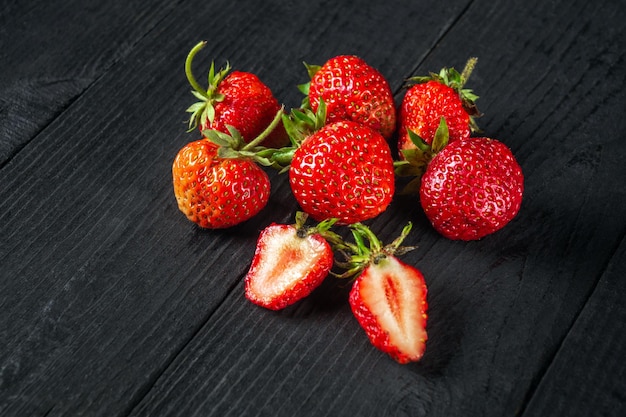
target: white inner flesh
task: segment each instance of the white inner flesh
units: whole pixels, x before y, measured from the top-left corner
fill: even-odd
[[[256,272],[259,279],[254,289],[256,293],[269,300],[291,288],[315,266],[324,252],[324,246],[313,238],[301,239],[294,233],[281,231],[272,234],[266,242],[264,257],[261,261]]]

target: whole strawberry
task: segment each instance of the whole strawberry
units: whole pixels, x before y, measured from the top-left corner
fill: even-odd
[[[522,170],[509,148],[501,142],[490,138],[480,137],[455,141],[447,145],[435,155],[428,165],[421,179],[420,191],[420,201],[426,215],[437,231],[447,238],[458,240],[476,240],[499,230],[512,220],[520,210],[524,188]]]
[[[357,243],[348,247],[353,255],[345,267],[350,268],[346,275],[358,274],[350,292],[349,301],[353,314],[373,345],[380,350],[390,355],[393,359],[402,364],[420,360],[425,352],[427,336],[426,328],[427,320],[427,288],[424,277],[420,270],[399,260],[396,256],[414,248],[398,246],[410,231],[410,222],[404,229],[401,236],[389,245],[383,246],[376,236],[365,225],[357,224],[351,226]],[[369,241],[369,248],[365,247],[365,241]]]
[[[471,58],[460,75],[456,70],[444,68],[437,74],[432,74],[426,77],[414,77],[408,80],[414,83],[406,92],[401,104],[398,117],[398,147],[401,155],[404,150],[416,148],[410,137],[410,134],[414,134],[430,145],[432,141],[443,116],[449,130],[449,142],[468,138],[472,130],[477,130],[473,117],[479,113],[474,103],[478,97],[471,90],[463,88],[475,65],[477,59]]]
[[[338,121],[324,126],[303,140],[293,154],[289,171],[289,178],[292,191],[302,210],[318,221],[331,218],[337,218],[341,224],[351,224],[375,217],[386,209],[393,197],[395,181],[393,162],[389,145],[380,133],[370,128],[351,121]]]
[[[197,52],[206,45],[206,40],[197,44],[189,53],[185,65],[185,70],[187,78],[193,89],[192,93],[199,101],[188,108],[186,112],[191,113],[188,129],[192,130],[197,127],[202,131],[212,129],[228,134],[227,125],[234,126],[247,143],[259,135],[272,121],[276,113],[281,107],[279,103],[268,86],[263,83],[255,74],[239,71],[232,71],[229,65],[215,73],[214,64],[211,64],[208,77],[208,88],[204,88],[196,81],[191,69],[192,62]],[[263,145],[269,147],[279,147],[285,145],[288,141],[285,131],[279,126],[265,140]]]
[[[359,57],[343,55],[329,59],[322,67],[306,65],[312,80],[300,87],[302,92],[306,94],[305,103],[309,103],[311,109],[316,113],[320,98],[325,101],[327,108],[327,122],[333,122],[341,120],[349,120],[360,123],[380,132],[386,139],[390,138],[395,129],[396,119],[395,106],[392,93],[388,83],[382,74]]]
[[[270,164],[255,154],[256,144],[263,141],[279,123],[281,119],[282,109],[280,109],[271,123],[256,139],[245,145],[242,136],[231,126],[228,134],[212,130],[204,130],[208,137],[186,144],[177,154],[172,165],[173,187],[179,209],[192,221],[201,227],[214,229],[231,227],[251,218],[264,208],[269,198],[271,185],[268,175],[258,164]]]
[[[246,298],[255,304],[273,310],[279,310],[297,302],[308,295],[323,282],[333,265],[334,260],[332,248],[324,236],[336,219],[330,219],[321,223],[315,227],[310,227],[305,225],[307,215],[299,211],[296,216],[296,225],[290,225],[273,223],[262,231],[257,242],[254,256],[249,270],[245,278],[245,292]]]

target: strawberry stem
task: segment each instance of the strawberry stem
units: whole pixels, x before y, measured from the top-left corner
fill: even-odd
[[[271,123],[267,126],[263,132],[262,132],[254,139],[241,148],[242,151],[251,151],[261,143],[266,137],[270,135],[273,130],[278,126],[278,124],[282,122],[282,116],[284,112],[284,106],[281,107],[274,117]]]
[[[208,92],[200,85],[194,76],[192,70],[192,62],[195,56],[200,50],[206,46],[207,41],[201,41],[192,48],[188,54],[185,63],[185,73],[188,81],[195,91],[207,99],[210,99]]]
[[[473,57],[469,58],[461,74],[458,89],[461,90],[461,89],[467,81],[469,78],[474,69],[477,62],[477,58],[476,57]]]

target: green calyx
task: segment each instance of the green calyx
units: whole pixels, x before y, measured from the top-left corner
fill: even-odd
[[[187,57],[185,63],[185,73],[188,81],[193,88],[192,93],[199,101],[191,105],[185,112],[191,113],[188,123],[189,127],[188,131],[193,131],[198,125],[206,125],[207,121],[213,124],[215,117],[215,111],[214,104],[223,101],[225,97],[218,92],[218,86],[226,77],[231,69],[229,63],[223,68],[216,72],[214,64],[212,61],[209,71],[207,88],[202,87],[195,78],[192,71],[192,63],[195,56],[200,50],[206,46],[207,41],[201,41],[192,48]]]
[[[337,278],[352,278],[363,270],[369,265],[383,262],[387,256],[399,256],[417,248],[416,246],[402,246],[403,242],[410,232],[412,226],[411,222],[407,223],[402,230],[400,235],[389,244],[384,245],[378,237],[373,233],[369,227],[361,223],[355,223],[348,226],[352,234],[354,242],[347,241],[340,235],[330,229],[337,223],[338,218],[332,218],[321,221],[312,226],[306,224],[309,216],[305,212],[297,211],[295,215],[295,227],[298,238],[305,238],[311,235],[319,235],[329,243],[333,251],[342,255],[346,261],[334,260],[335,265],[345,271],[341,273],[330,272]]]
[[[315,113],[311,110],[307,108],[297,109],[292,109],[291,114],[283,116],[283,125],[290,139],[291,145],[297,147],[308,137],[325,125],[326,119],[326,106],[323,100],[320,100],[320,103],[316,112]]]
[[[271,161],[271,166],[283,173],[288,172],[295,151],[299,148],[305,139],[325,125],[326,117],[326,107],[324,102],[320,99],[320,105],[315,113],[309,109],[304,108],[300,109],[292,109],[290,114],[283,114],[282,119],[283,125],[291,143],[285,147],[277,149],[266,149],[262,154]]]
[[[412,223],[410,221],[402,230],[401,235],[388,245],[383,245],[379,238],[372,232],[370,228],[361,223],[356,223],[349,226],[353,236],[354,242],[344,242],[346,241],[333,242],[334,249],[342,253],[347,260],[344,262],[336,262],[336,264],[346,271],[341,274],[333,274],[339,278],[350,278],[358,274],[370,264],[377,264],[383,261],[387,256],[399,256],[415,249],[415,246],[400,246],[409,233],[412,227]]]
[[[414,177],[402,190],[402,194],[414,194],[418,192],[422,176],[431,160],[439,152],[447,145],[449,138],[449,132],[447,124],[444,117],[441,117],[439,125],[435,133],[432,143],[428,144],[416,133],[407,129],[409,137],[417,148],[406,149],[402,150],[403,160],[394,162],[395,173],[400,177]]]
[[[301,106],[304,109],[311,109],[309,96],[310,86],[310,80],[309,82],[301,84],[297,86],[298,90],[304,95]],[[311,65],[304,62],[303,63],[311,80],[317,72],[322,68],[318,65]]]
[[[270,124],[254,139],[247,144],[239,131],[234,127],[230,125],[226,126],[228,133],[226,133],[212,129],[205,130],[201,133],[209,140],[219,146],[218,151],[219,158],[248,158],[253,160],[263,166],[273,166],[274,164],[270,157],[275,149],[266,148],[260,145],[282,121],[282,117],[285,109],[281,107]]]
[[[479,117],[481,114],[477,107],[475,102],[479,97],[470,89],[464,87],[475,67],[477,62],[477,57],[470,57],[466,63],[462,72],[460,73],[453,68],[442,68],[439,73],[432,73],[428,76],[418,76],[407,79],[410,84],[416,84],[425,83],[429,81],[436,81],[448,86],[458,93],[465,110],[470,116],[470,127],[472,131],[476,132],[480,131],[474,119],[475,117]]]
[[[334,232],[330,230],[338,220],[337,218],[332,218],[321,221],[314,226],[307,226],[306,223],[308,218],[308,214],[298,211],[295,216],[296,222],[294,226],[296,227],[298,237],[305,238],[310,235],[319,234],[332,245],[333,243],[341,240],[340,236]]]

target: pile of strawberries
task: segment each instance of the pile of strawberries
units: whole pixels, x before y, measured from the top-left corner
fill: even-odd
[[[321,66],[306,65],[311,81],[297,87],[305,94],[301,107],[287,113],[266,85],[254,74],[210,67],[207,88],[203,88],[192,74],[192,60],[206,42],[200,42],[188,54],[185,71],[198,102],[189,107],[189,131],[200,130],[202,139],[186,144],[178,153],[172,167],[174,191],[180,210],[200,227],[215,229],[231,227],[255,216],[268,202],[271,186],[266,169],[274,168],[288,174],[291,190],[300,208],[293,224],[271,224],[262,231],[245,282],[245,295],[252,303],[274,310],[285,308],[310,294],[330,274],[342,278],[354,278],[348,302],[372,344],[402,364],[420,359],[425,351],[427,310],[425,279],[418,269],[399,260],[398,256],[414,248],[401,245],[411,228],[409,222],[398,238],[385,246],[363,222],[385,212],[396,191],[396,176],[412,177],[403,191],[418,194],[421,207],[437,232],[449,239],[477,240],[502,228],[519,213],[523,192],[523,174],[509,147],[494,139],[471,136],[477,129],[473,118],[479,115],[472,90],[463,88],[477,61],[471,58],[462,72],[445,68],[438,73],[410,79],[400,109],[396,109],[389,84],[381,73],[356,56],[336,56]],[[332,229],[346,227],[352,239],[348,240]],[[397,138],[397,152],[391,151],[390,142]]]

